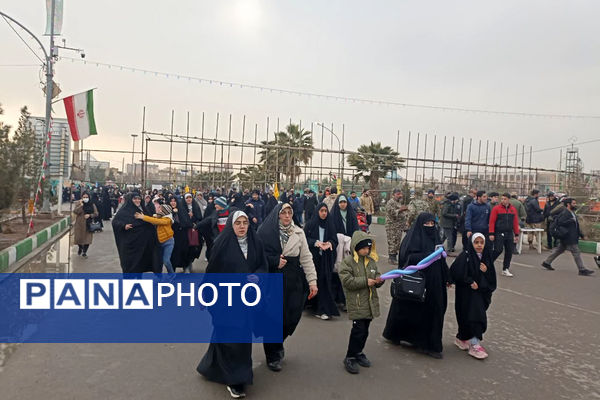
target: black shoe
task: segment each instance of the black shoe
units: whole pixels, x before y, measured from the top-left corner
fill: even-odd
[[[279,360],[275,361],[269,362],[268,361],[267,366],[271,371],[275,372],[279,372],[282,370],[281,361]]]
[[[82,256],[83,258],[87,258],[88,257],[86,253],[83,253]]]
[[[356,356],[356,360],[359,366],[360,365],[362,367],[367,367],[367,368],[371,366],[371,362],[368,359],[364,353],[361,353]]]
[[[443,355],[441,352],[437,352],[428,350],[423,350],[423,353],[433,358],[438,359],[443,359]]]
[[[552,265],[548,263],[544,261],[541,265],[548,270],[556,270],[551,266]]]
[[[244,391],[243,385],[230,385],[232,386],[227,386],[227,390],[228,390],[232,398],[242,398],[246,397],[246,395]]]
[[[600,256],[595,256],[594,259],[598,267],[600,268]]]
[[[580,276],[588,276],[592,275],[595,271],[587,269],[582,269],[584,270],[580,270],[579,273]]]
[[[343,362],[345,368],[349,373],[353,374],[357,374],[359,373],[359,369],[356,358],[346,357]]]

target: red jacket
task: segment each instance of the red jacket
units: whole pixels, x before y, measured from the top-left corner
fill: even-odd
[[[518,219],[518,213],[515,207],[511,204],[506,207],[499,203],[498,205],[494,206],[491,212],[489,226],[489,234],[513,232],[515,236],[519,235],[520,231]]]

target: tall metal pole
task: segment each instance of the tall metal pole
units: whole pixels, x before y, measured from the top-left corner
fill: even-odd
[[[188,172],[188,161],[189,141],[189,111],[187,112],[186,131],[186,142],[185,163],[185,177],[184,186],[187,186],[188,182],[187,180]]]
[[[141,148],[142,154],[144,150],[145,136],[145,120],[146,108],[144,105],[143,110],[142,130],[141,135]],[[143,156],[140,157],[141,165],[141,179],[142,189],[145,189],[146,185],[145,178],[145,167],[146,169],[145,162]]]
[[[132,141],[132,151],[131,164],[132,180],[132,184],[135,184],[135,175],[136,177],[135,171],[136,173],[134,161],[135,147],[135,140],[138,135],[136,134],[131,134],[133,140]]]
[[[169,183],[174,183],[172,171],[172,160],[173,140],[173,136],[174,116],[174,110],[172,110],[171,122],[170,139],[170,144],[169,165]]]
[[[55,7],[55,0],[51,0],[50,40],[49,54],[46,54],[46,98],[45,121],[45,134],[44,142],[51,140],[50,126],[53,86],[53,67],[52,62],[55,51],[54,48],[54,29]],[[44,185],[44,190],[43,203],[41,211],[44,212],[50,212],[50,203],[49,199],[50,195],[48,185]],[[43,172],[46,179],[49,179],[49,155],[44,150],[44,155],[45,167]],[[49,150],[49,145],[45,145],[45,150]]]

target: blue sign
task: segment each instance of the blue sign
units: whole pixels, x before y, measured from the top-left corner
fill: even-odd
[[[0,342],[59,343],[268,343],[282,341],[283,299],[282,274],[83,274],[0,274]]]

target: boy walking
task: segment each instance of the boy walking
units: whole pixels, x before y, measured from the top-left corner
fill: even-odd
[[[372,319],[380,315],[378,297],[376,289],[382,286],[384,282],[381,278],[377,266],[378,257],[376,251],[375,240],[363,231],[355,231],[351,240],[351,247],[352,253],[344,259],[340,266],[339,275],[346,296],[348,316],[353,321],[347,353],[343,363],[347,371],[352,374],[359,374],[359,366],[370,367],[371,363],[363,352],[368,335],[368,330]]]

